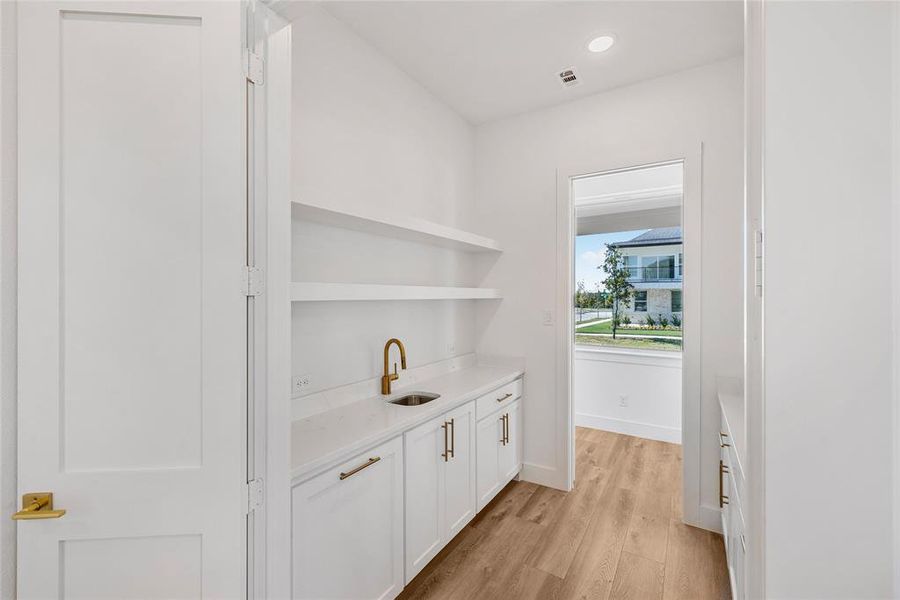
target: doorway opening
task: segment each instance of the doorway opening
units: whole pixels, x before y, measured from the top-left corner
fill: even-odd
[[[596,458],[584,434],[603,437],[630,436],[645,445],[670,444],[672,453],[680,455],[672,476],[669,494],[683,524],[714,528],[715,514],[700,502],[701,330],[701,142],[645,149],[616,160],[564,166],[558,170],[558,311],[565,323],[557,335],[559,397],[561,402],[560,443],[568,458],[567,489],[575,488],[577,459]],[[631,284],[630,297],[618,299],[615,339],[612,334],[613,307],[601,267],[610,244],[622,254],[623,278]],[[585,247],[579,236],[607,236],[596,248]],[[591,372],[575,362],[594,369],[605,369],[610,377],[581,377]],[[653,460],[636,451],[628,460]],[[681,251],[677,251],[677,227],[681,227]],[[612,442],[603,451],[620,452]],[[628,255],[643,247],[637,258],[624,258]],[[578,395],[594,396],[586,403],[579,400]],[[667,392],[665,401],[653,388]],[[595,279],[588,281],[584,271],[590,272]],[[673,285],[680,276],[681,289]],[[614,378],[631,385],[615,384]],[[575,272],[580,259],[580,276]]]

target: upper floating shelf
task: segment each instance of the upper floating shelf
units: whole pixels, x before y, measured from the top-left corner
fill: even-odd
[[[290,286],[290,296],[292,302],[352,301],[405,300],[468,300],[497,299],[501,298],[499,290],[487,288],[447,287],[400,285],[332,283],[309,282],[292,282]]]
[[[500,245],[496,240],[465,231],[416,218],[400,215],[376,214],[367,214],[357,211],[338,210],[296,200],[292,204],[293,214],[300,218],[326,225],[405,240],[429,244],[469,252],[502,252]]]

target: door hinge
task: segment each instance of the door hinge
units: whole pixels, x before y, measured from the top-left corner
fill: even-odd
[[[246,59],[244,62],[244,68],[246,79],[255,85],[263,85],[264,81],[264,59],[257,54],[249,50],[245,52]]]
[[[264,486],[262,478],[257,478],[247,483],[247,513],[255,511],[263,507],[265,498],[264,495]]]
[[[762,297],[763,293],[764,241],[762,230],[754,230],[754,278],[755,288],[754,292],[757,297]]]
[[[242,291],[247,297],[255,297],[263,294],[265,286],[265,279],[263,269],[257,267],[245,266],[243,274]]]

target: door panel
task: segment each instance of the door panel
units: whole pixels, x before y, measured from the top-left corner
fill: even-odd
[[[202,180],[202,75],[200,51],[200,19],[63,12],[59,21],[61,51],[60,128],[61,148],[59,232],[61,247],[60,299],[62,355],[63,462],[66,471],[151,468],[195,467],[201,464],[203,207]],[[176,92],[173,104],[159,102],[161,93]],[[96,415],[116,414],[115,427]],[[123,398],[128,398],[128,411],[120,410]]]
[[[480,420],[477,424],[477,441],[476,445],[477,457],[477,510],[481,511],[500,489],[498,460],[499,456],[498,447],[501,439],[502,427],[499,417],[501,413],[496,413]]]
[[[475,516],[475,473],[474,432],[475,402],[464,405],[445,416],[447,420],[453,419],[451,428],[453,456],[445,465],[445,480],[444,543],[448,542]]]
[[[445,417],[441,416],[404,434],[405,448],[405,485],[406,489],[405,532],[406,580],[407,584],[437,553],[442,546],[442,529],[443,497],[445,486],[444,457],[444,433]]]
[[[507,432],[508,442],[499,446],[499,476],[501,485],[505,485],[509,481],[521,470],[521,437],[520,433],[521,423],[521,403],[518,399],[502,413],[507,415]]]
[[[292,488],[292,525],[293,598],[309,600],[340,599],[394,599],[403,587],[403,442],[400,436],[349,460],[341,465]],[[377,457],[377,461],[362,469],[356,469]],[[341,479],[341,474],[355,470],[355,474]]]
[[[19,73],[19,493],[53,491],[55,507],[69,511],[60,519],[18,523],[18,582],[20,598],[78,597],[153,598],[239,597],[245,592],[247,301],[240,288],[241,269],[246,263],[245,81],[241,68],[242,12],[239,3],[121,2],[23,2],[18,7]]]

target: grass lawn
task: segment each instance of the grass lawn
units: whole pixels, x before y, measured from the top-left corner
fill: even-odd
[[[682,330],[644,329],[632,329],[620,327],[617,331],[617,335],[626,335],[630,334],[639,335],[647,335],[673,337],[682,337]],[[611,320],[606,322],[600,323],[578,328],[575,334],[590,333],[597,333],[612,334]]]
[[[682,349],[681,339],[674,339],[670,340],[660,339],[620,338],[614,339],[606,337],[575,335],[575,343],[579,345],[589,345],[651,350],[656,350],[680,352]]]

